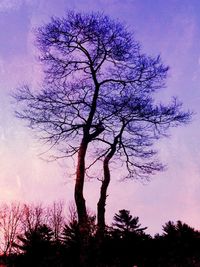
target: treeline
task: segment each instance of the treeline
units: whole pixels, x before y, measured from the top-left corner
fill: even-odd
[[[145,231],[148,227],[143,227],[139,222],[139,218],[132,216],[128,210],[123,209],[114,215],[112,224],[106,227],[104,234],[104,238],[99,239],[96,224],[96,219],[94,214],[88,211],[88,240],[87,249],[88,267],[131,267],[135,266],[142,267],[179,267],[200,266],[200,232],[180,221],[174,222],[169,221],[163,227],[163,233],[152,236],[148,235]],[[70,206],[67,212],[62,202],[58,202],[46,208],[41,205],[23,204],[2,204],[0,207],[0,238],[1,262],[13,267],[78,267],[80,254],[80,240],[81,234],[78,224],[76,211],[73,205]]]

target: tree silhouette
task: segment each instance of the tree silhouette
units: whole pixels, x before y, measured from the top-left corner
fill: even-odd
[[[37,231],[38,227],[42,226],[40,225],[45,225],[47,222],[47,218],[45,210],[41,203],[36,205],[32,204],[24,204],[22,210],[23,215],[21,219],[22,227],[22,228],[24,231],[25,232],[32,232]]]
[[[114,252],[112,256],[120,262],[119,266],[127,266],[140,265],[141,258],[145,256],[145,245],[147,241],[151,238],[143,231],[148,227],[141,227],[141,224],[139,222],[139,217],[133,217],[128,210],[123,209],[116,213],[113,219],[114,221],[112,225],[113,226],[112,235],[112,242],[111,242]]]
[[[80,232],[79,224],[78,223],[77,216],[73,216],[71,220],[64,226],[62,237],[62,241],[64,245],[67,252],[67,256],[66,260],[67,264],[68,265],[72,264],[72,266],[79,266],[79,256],[81,252],[81,240],[82,236]],[[88,247],[87,245],[88,253],[88,257],[91,262],[92,257],[93,258],[94,258],[93,254],[95,254],[93,252],[95,248],[94,241],[96,227],[95,222],[95,216],[89,214],[88,219],[89,228],[88,239]],[[95,266],[93,262],[90,266]]]
[[[103,165],[104,175],[102,183],[98,205],[98,225],[101,232],[103,232],[105,227],[105,210],[107,191],[110,181],[111,174],[110,173],[110,163],[112,159],[120,159],[127,169],[127,178],[138,178],[142,179],[147,178],[152,174],[153,174],[157,171],[163,170],[163,165],[154,156],[158,153],[152,148],[154,141],[165,135],[167,130],[171,127],[179,125],[181,123],[186,123],[189,119],[191,113],[185,113],[180,111],[181,104],[174,98],[170,105],[154,105],[153,100],[150,96],[152,92],[148,92],[147,94],[143,92],[138,93],[138,96],[130,96],[127,102],[125,95],[123,98],[125,102],[118,105],[114,104],[121,107],[120,113],[115,116],[115,120],[117,122],[117,127],[109,128],[112,133],[112,135],[103,140],[109,147],[107,151],[104,155]],[[111,107],[115,110],[114,105]]]
[[[16,241],[17,240],[17,236],[20,232],[21,228],[21,222],[23,215],[22,209],[20,203],[16,203],[6,204],[5,203],[1,205],[0,210],[0,226],[1,240],[0,244],[1,254],[8,255],[13,253],[16,249],[13,245]]]
[[[25,253],[26,258],[25,262],[31,266],[40,266],[41,262],[47,257],[51,255],[52,251],[51,247],[52,247],[51,241],[53,236],[53,231],[46,225],[40,225],[34,230],[30,231],[26,231],[23,235],[18,235],[19,243],[15,245],[18,248]]]
[[[96,235],[95,216],[89,211],[88,221],[90,225],[89,230],[88,247],[88,266],[99,267],[130,267],[128,266],[173,267],[177,266],[184,267],[198,267],[200,263],[200,232],[187,224],[180,221],[175,222],[169,221],[163,226],[163,234],[157,234],[154,238],[145,233],[146,227],[142,227],[137,216],[132,216],[128,210],[122,209],[114,215],[112,226],[107,226],[100,248]],[[62,223],[67,221],[64,215],[62,217],[62,204],[54,202],[52,206],[45,207],[41,205],[22,205],[18,203],[10,205],[3,204],[0,206],[1,216],[0,231],[9,231],[7,236],[11,236],[9,244],[9,249],[6,254],[2,254],[0,258],[0,263],[8,266],[23,267],[32,266],[45,267],[64,267],[62,266],[76,267],[80,267],[79,256],[81,252],[81,235],[76,211],[74,206],[70,205],[68,220],[66,224],[61,227]],[[62,234],[59,233],[63,229]]]
[[[163,227],[164,234],[156,236],[154,246],[157,248],[159,256],[155,254],[155,261],[160,262],[161,265],[166,267],[175,266],[181,266],[185,267],[194,266],[198,266],[200,261],[199,253],[200,239],[200,232],[191,227],[185,223],[178,221],[175,223],[172,221],[168,221]]]
[[[147,229],[147,227],[140,228],[141,224],[139,224],[139,217],[133,217],[130,213],[130,211],[123,209],[124,210],[119,210],[119,214],[115,214],[114,219],[113,227],[116,229],[120,230],[120,231],[125,233],[134,232],[139,232],[143,231]]]
[[[47,210],[48,224],[53,231],[53,238],[54,242],[59,244],[60,242],[63,229],[65,221],[63,212],[64,208],[64,206],[63,202],[54,202],[52,206],[49,206]]]
[[[110,179],[109,161],[114,157],[121,160],[127,169],[129,177],[145,177],[157,171],[162,169],[162,165],[156,159],[152,159],[156,152],[151,148],[154,141],[164,134],[171,127],[188,122],[191,113],[181,111],[181,105],[175,98],[170,105],[154,104],[154,93],[163,87],[168,68],[162,64],[160,57],[149,57],[141,53],[140,46],[134,39],[131,33],[127,31],[125,26],[100,13],[84,14],[72,12],[68,12],[65,18],[52,18],[51,22],[39,28],[36,34],[38,46],[41,52],[40,59],[44,65],[45,79],[40,91],[33,91],[27,86],[20,87],[15,97],[20,104],[17,116],[28,121],[31,128],[38,129],[43,139],[52,146],[57,146],[68,158],[77,154],[76,180],[74,193],[78,216],[78,222],[81,235],[82,248],[86,248],[88,240],[88,219],[83,190],[86,170],[100,160],[104,158],[104,177],[102,183],[101,194],[98,206],[98,228],[105,229],[105,208],[106,194]],[[81,266],[87,266],[85,255],[87,249],[83,249],[80,258]],[[90,162],[86,161],[86,154],[89,150],[97,156]]]

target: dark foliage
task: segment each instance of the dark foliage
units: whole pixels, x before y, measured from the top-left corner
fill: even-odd
[[[163,227],[163,233],[159,235],[157,234],[154,238],[145,233],[146,227],[141,227],[138,217],[133,217],[128,210],[123,209],[118,212],[114,217],[112,226],[106,228],[103,241],[100,248],[96,238],[96,229],[94,217],[90,217],[89,233],[88,256],[88,267],[130,267],[134,266],[151,267],[200,267],[200,232],[180,221],[174,222],[169,221]],[[0,258],[0,262],[6,262],[7,266],[18,267],[79,267],[80,241],[81,236],[80,234],[77,220],[74,219],[63,226],[63,232],[61,237],[55,242],[53,230],[45,224],[39,225],[34,229],[25,232],[18,236],[18,243],[12,246],[19,248],[18,253],[7,255]]]
[[[22,235],[18,236],[19,243],[14,246],[18,247],[21,250],[23,255],[25,256],[24,259],[25,264],[29,263],[31,267],[32,266],[44,266],[42,261],[47,261],[51,258],[52,254],[52,246],[53,248],[52,239],[53,233],[51,229],[46,225],[40,225],[35,229],[31,231],[27,231]]]

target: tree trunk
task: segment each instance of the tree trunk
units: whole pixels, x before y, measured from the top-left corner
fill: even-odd
[[[78,218],[80,235],[80,267],[87,267],[88,257],[87,258],[88,238],[88,231],[87,212],[86,207],[85,200],[83,196],[83,192],[85,173],[85,157],[87,149],[88,143],[83,139],[80,146],[78,156],[78,160],[76,176],[75,191],[75,201],[77,209]]]
[[[98,234],[98,238],[103,239],[104,234],[105,230],[105,210],[107,194],[107,189],[109,185],[110,181],[110,177],[109,162],[110,158],[108,155],[104,160],[103,164],[104,174],[104,178],[102,182],[100,193],[100,197],[97,206],[97,224],[98,228],[97,232]]]
[[[104,176],[100,192],[100,197],[97,206],[97,225],[98,227],[97,232],[97,236],[100,240],[103,239],[105,231],[105,210],[107,194],[107,190],[110,182],[110,174],[109,163],[112,158],[114,155],[115,154],[118,142],[118,137],[119,139],[120,134],[116,136],[109,152],[105,158],[103,164]]]
[[[102,263],[102,251],[105,233],[105,225],[106,227],[105,220],[105,210],[107,194],[107,190],[110,182],[110,178],[109,161],[111,159],[109,156],[110,152],[105,158],[103,164],[104,173],[104,177],[102,183],[100,191],[100,195],[99,200],[97,206],[97,231],[96,235],[97,241],[96,247],[97,255],[97,266],[99,267],[103,266]]]
[[[78,155],[78,159],[76,175],[75,192],[75,201],[77,209],[78,219],[80,226],[86,222],[87,220],[87,213],[86,209],[85,200],[83,196],[83,192],[85,173],[85,157],[87,149],[88,143],[83,140],[80,146]]]
[[[116,150],[117,142],[118,138],[116,137],[110,151],[105,158],[103,164],[104,176],[101,187],[99,200],[97,206],[97,236],[96,234],[97,240],[97,262],[98,262],[97,266],[101,266],[102,252],[103,240],[104,242],[105,228],[106,224],[105,223],[105,210],[107,194],[107,190],[110,182],[110,174],[109,163],[113,156]]]

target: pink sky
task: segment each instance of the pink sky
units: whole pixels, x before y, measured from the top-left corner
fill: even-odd
[[[114,18],[118,19],[128,24],[130,29],[134,31],[135,37],[142,45],[143,51],[151,55],[161,54],[162,59],[170,68],[167,86],[159,96],[164,100],[169,100],[171,96],[178,96],[183,103],[186,109],[190,108],[196,112],[191,125],[170,131],[171,137],[160,141],[157,146],[160,151],[160,158],[169,166],[166,172],[155,175],[148,183],[129,181],[123,183],[119,182],[118,171],[114,173],[110,187],[107,208],[107,221],[110,222],[115,212],[123,208],[130,210],[134,216],[139,216],[143,225],[148,227],[150,233],[160,232],[163,224],[169,220],[181,220],[200,230],[200,166],[199,162],[200,140],[199,122],[200,100],[200,0],[158,0],[154,1],[148,0],[101,0],[95,1],[87,0],[0,0],[0,7],[0,158],[0,202],[17,200],[26,201],[42,201],[46,203],[61,199],[67,201],[73,200],[74,177],[67,174],[73,171],[71,162],[58,162],[48,163],[40,159],[39,154],[45,151],[45,148],[34,139],[34,133],[27,129],[25,125],[14,117],[13,112],[14,108],[10,94],[12,90],[25,82],[36,88],[41,75],[40,68],[36,60],[37,52],[34,46],[32,29],[48,21],[51,16],[63,16],[68,8],[80,11],[102,11]],[[98,196],[100,183],[96,181],[86,182],[85,195],[89,207],[94,210]]]

